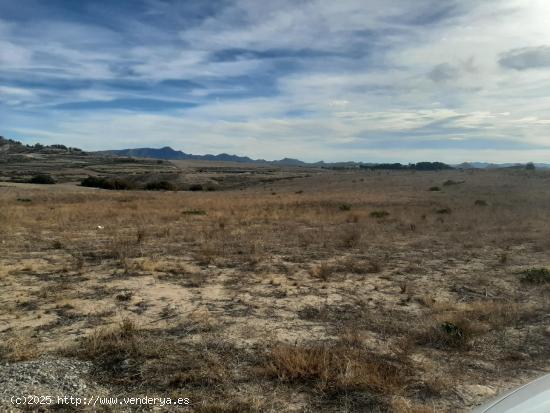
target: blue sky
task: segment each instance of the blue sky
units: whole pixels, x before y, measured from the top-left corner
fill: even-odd
[[[167,145],[192,153],[233,153],[272,160],[288,156],[306,160],[409,161],[434,160],[449,161],[550,162],[550,3],[545,0],[402,0],[276,1],[238,0],[191,1],[148,0],[120,1],[0,0],[0,134],[29,142],[60,143],[92,150]]]

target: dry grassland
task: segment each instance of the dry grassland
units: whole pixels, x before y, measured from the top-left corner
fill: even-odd
[[[112,394],[153,395],[190,397],[195,412],[430,412],[463,411],[502,391],[550,370],[550,275],[543,270],[550,267],[550,173],[515,170],[466,172],[331,172],[239,190],[215,192],[173,192],[109,191],[66,186],[43,187],[23,185],[0,187],[0,358],[7,364],[54,357],[89,361],[93,367],[85,379]]]

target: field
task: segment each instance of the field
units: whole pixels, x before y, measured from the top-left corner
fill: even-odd
[[[108,191],[66,183],[55,185],[0,183],[0,398],[7,409],[6,397],[15,393],[189,397],[194,412],[463,412],[501,392],[550,371],[550,224],[550,172],[518,170],[417,172],[258,169],[240,171],[188,165],[198,179],[205,173],[229,184],[216,191]],[[43,411],[72,411],[65,406],[49,406]],[[113,411],[105,407],[90,411]]]

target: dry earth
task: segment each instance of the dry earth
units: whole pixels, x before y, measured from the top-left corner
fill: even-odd
[[[87,389],[94,394],[190,397],[190,412],[426,412],[465,411],[494,395],[550,371],[550,277],[543,269],[550,266],[550,173],[541,171],[502,170],[496,171],[400,172],[337,171],[289,173],[293,179],[259,181],[242,189],[211,192],[108,191],[67,185],[2,184],[0,191],[0,371],[4,409],[13,409],[6,397],[14,392],[79,393]],[[49,406],[42,411],[72,411],[66,406]]]

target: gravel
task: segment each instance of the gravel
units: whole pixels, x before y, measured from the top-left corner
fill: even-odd
[[[36,405],[15,407],[10,400],[13,396],[17,397],[40,396],[52,396],[53,404],[57,404],[57,397],[71,396],[79,397],[103,396],[108,395],[108,391],[90,379],[91,363],[68,358],[41,358],[30,361],[10,363],[0,362],[0,411],[16,412],[23,411],[48,411],[48,405],[43,405],[41,409]],[[76,411],[80,409],[68,409],[67,411]]]

